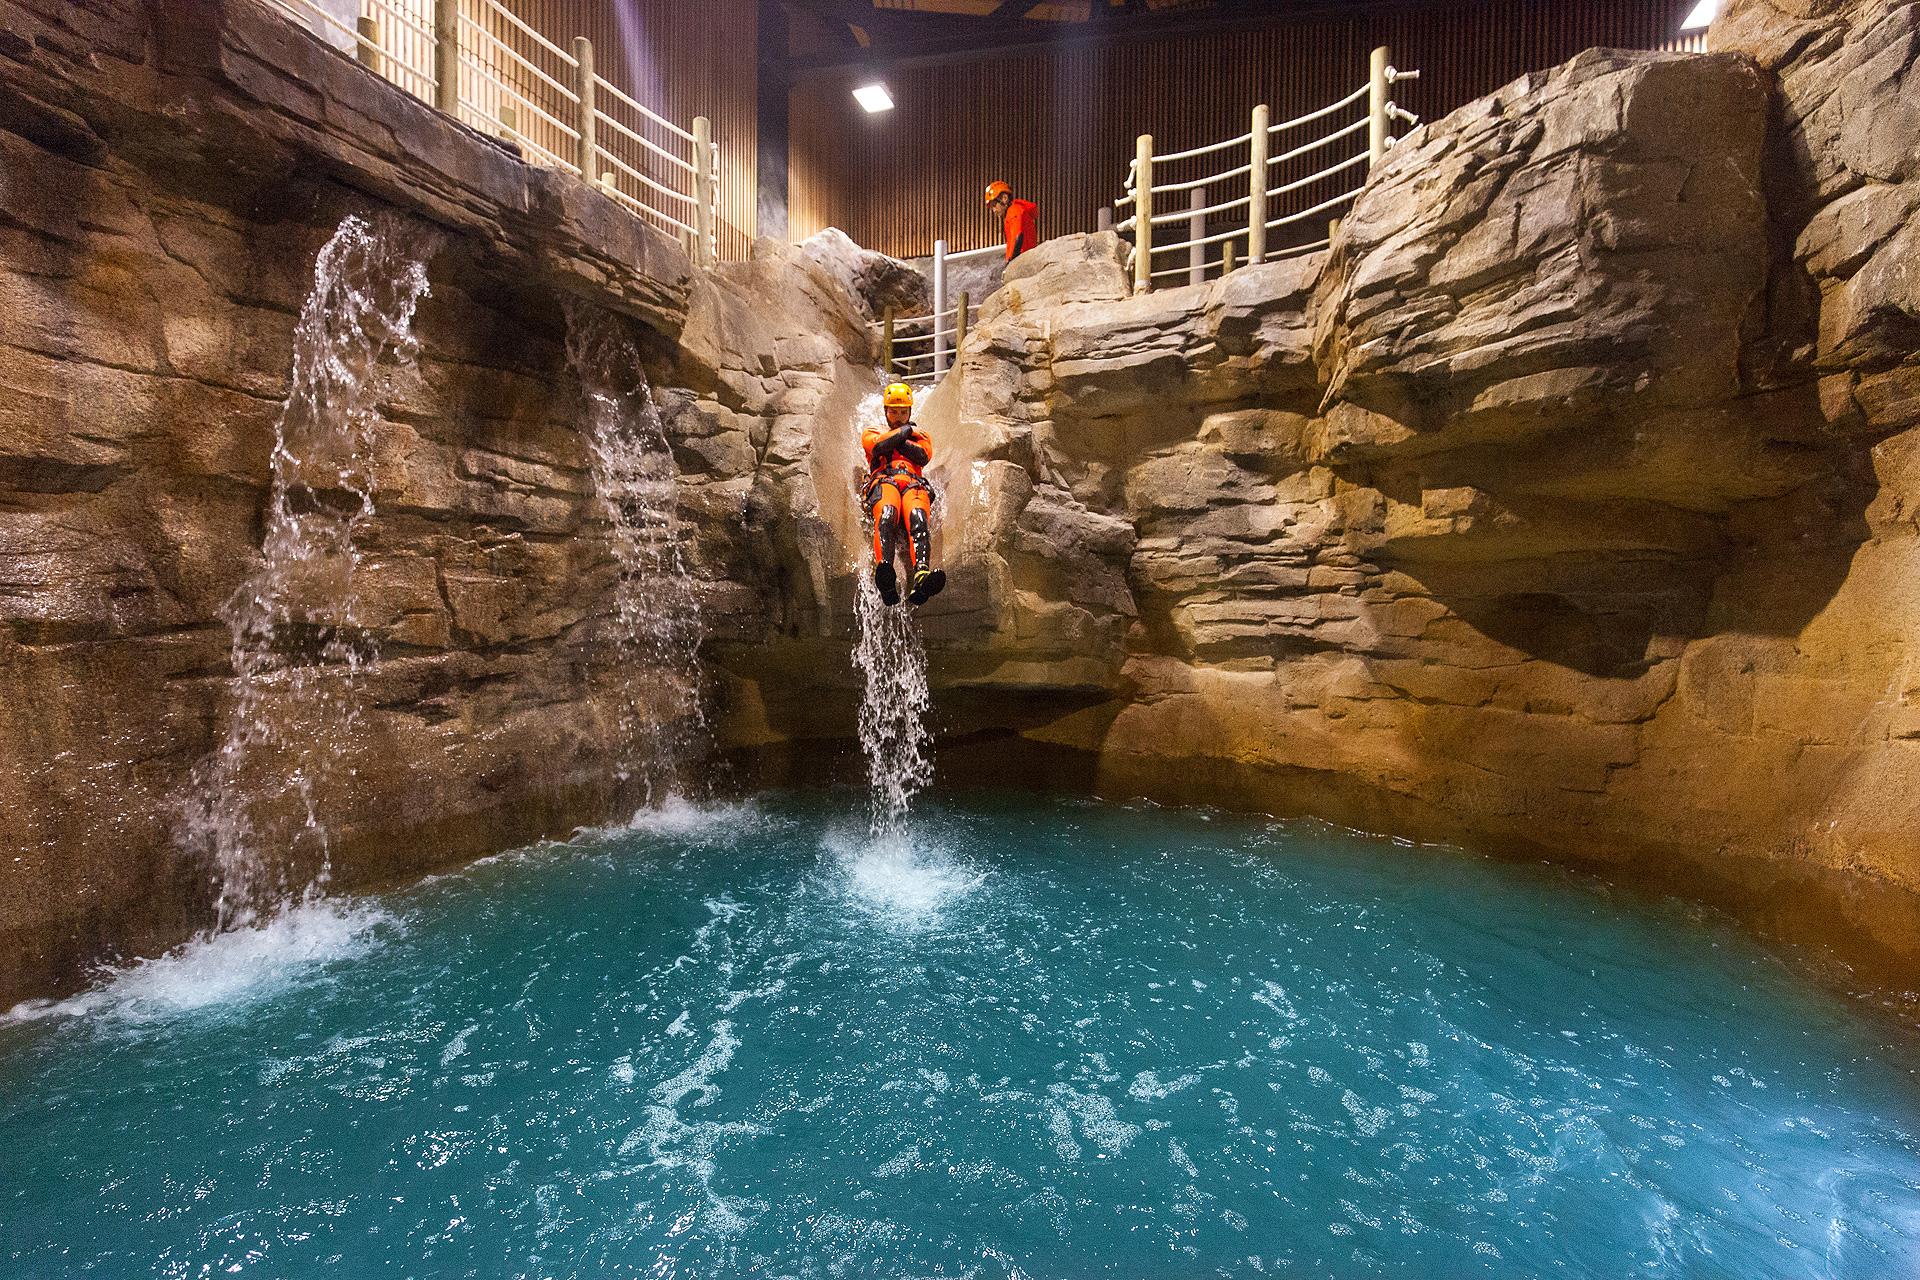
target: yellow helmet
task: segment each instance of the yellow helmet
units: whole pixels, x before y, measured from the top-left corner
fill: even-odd
[[[907,384],[895,382],[887,386],[883,393],[883,407],[888,408],[901,407],[911,409],[913,405],[913,391]]]

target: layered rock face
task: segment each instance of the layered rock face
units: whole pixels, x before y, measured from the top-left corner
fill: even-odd
[[[1130,296],[1117,240],[1071,236],[1013,264],[927,414],[937,440],[958,444],[945,472],[961,591],[925,609],[951,690],[1080,697],[1025,733],[1096,754],[1107,787],[1320,814],[1359,825],[1570,858],[1750,908],[1778,932],[1824,940],[1909,978],[1920,955],[1920,751],[1913,692],[1920,651],[1914,524],[1912,219],[1899,215],[1912,163],[1913,6],[1872,5],[1793,41],[1780,79],[1745,57],[1590,52],[1413,132],[1372,175],[1328,253],[1244,269],[1208,285]]]
[[[634,681],[610,635],[616,568],[594,487],[580,371],[568,363],[566,303],[607,313],[646,366],[684,475],[679,499],[711,636],[755,642],[818,613],[809,591],[761,588],[806,573],[798,548],[813,526],[811,425],[826,416],[844,422],[876,378],[862,298],[917,278],[848,244],[764,247],[753,260],[695,276],[679,246],[571,177],[540,170],[414,101],[255,3],[17,0],[0,5],[0,849],[0,1004],[74,983],[95,960],[164,948],[207,920],[214,879],[188,818],[237,713],[224,609],[259,561],[275,423],[287,394],[296,324],[320,248],[347,214],[370,219],[399,252],[427,263],[429,291],[413,321],[414,358],[394,363],[369,431],[372,516],[358,532],[356,650],[376,656],[346,691],[354,722],[294,716],[259,772],[302,775],[324,824],[336,886],[360,885],[602,820],[620,806],[618,704]],[[263,814],[263,856],[315,855],[300,813]],[[323,486],[292,497],[325,510],[343,499]]]

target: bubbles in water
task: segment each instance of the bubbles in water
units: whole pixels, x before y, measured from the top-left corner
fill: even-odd
[[[707,735],[697,656],[705,633],[697,591],[687,563],[678,508],[678,471],[636,347],[617,319],[602,311],[568,302],[568,357],[585,399],[594,495],[606,524],[616,569],[611,622],[618,685],[619,781],[638,780],[647,805],[670,800],[687,761]]]
[[[828,833],[822,844],[834,859],[846,889],[856,902],[893,923],[916,924],[930,920],[944,907],[972,892],[984,880],[984,873],[957,858],[937,844],[923,839],[911,840],[903,833],[861,836],[845,831]]]
[[[103,981],[90,990],[62,1001],[29,1001],[0,1016],[0,1023],[64,1015],[100,1015],[137,1023],[269,997],[311,977],[326,965],[360,956],[375,947],[382,931],[399,925],[395,916],[373,907],[327,899],[283,911],[261,926],[202,936],[163,955],[106,971]]]
[[[253,924],[296,900],[313,900],[324,890],[329,860],[326,789],[335,778],[359,717],[358,674],[375,655],[375,640],[355,589],[360,534],[374,513],[374,438],[378,405],[397,371],[410,367],[417,347],[410,328],[416,307],[428,291],[422,236],[393,221],[348,216],[316,257],[313,283],[296,326],[289,394],[275,427],[266,523],[259,564],[220,611],[229,628],[234,691],[223,744],[198,770],[186,818],[188,839],[211,852],[219,880],[217,929]]]

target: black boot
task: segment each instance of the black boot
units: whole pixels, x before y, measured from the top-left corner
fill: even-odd
[[[896,605],[899,601],[897,577],[895,568],[891,561],[874,566],[874,580],[882,602],[888,606]]]
[[[917,606],[924,603],[940,592],[946,584],[945,571],[921,569],[915,575],[912,589],[908,598],[910,603]]]

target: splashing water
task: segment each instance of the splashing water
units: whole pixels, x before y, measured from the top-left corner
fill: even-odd
[[[616,776],[621,784],[638,778],[648,808],[664,803],[682,783],[683,768],[707,734],[697,654],[705,634],[698,596],[682,544],[684,533],[678,515],[678,471],[635,344],[614,318],[603,312],[568,302],[568,357],[585,399],[594,492],[607,528],[617,572],[613,593],[612,638],[617,657],[619,754]]]
[[[933,769],[931,736],[925,718],[931,702],[926,653],[909,606],[885,606],[872,580],[871,567],[863,557],[856,570],[856,617],[858,637],[851,657],[864,682],[857,726],[869,777],[869,827],[875,839],[900,835],[915,795],[931,784]]]
[[[356,689],[359,672],[375,655],[375,644],[354,586],[361,555],[356,540],[374,513],[373,436],[379,403],[397,371],[411,367],[416,350],[411,318],[428,289],[421,236],[398,223],[348,216],[321,250],[295,332],[289,394],[275,427],[269,499],[259,564],[220,611],[229,629],[234,693],[223,744],[199,769],[187,813],[188,840],[212,853],[219,882],[217,931],[254,924],[296,901],[312,901],[324,892],[330,856],[322,790],[337,772],[360,713]]]

